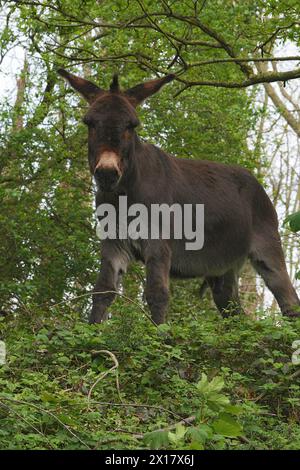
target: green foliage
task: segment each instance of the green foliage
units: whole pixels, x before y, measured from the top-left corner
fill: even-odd
[[[291,214],[284,220],[284,224],[287,225],[290,230],[295,233],[300,232],[300,211],[298,211],[298,212]],[[299,270],[296,274],[296,279],[300,279],[300,272]]]
[[[0,236],[1,240],[0,293],[3,309],[13,311],[22,307],[22,302],[40,305],[44,302],[54,304],[72,295],[77,295],[92,287],[99,264],[99,245],[95,236],[95,221],[93,215],[93,190],[87,162],[87,133],[80,120],[87,105],[67,87],[55,71],[58,65],[90,78],[107,88],[114,72],[119,71],[121,84],[124,88],[153,77],[152,69],[142,62],[129,59],[137,54],[150,55],[147,64],[166,64],[173,59],[173,47],[170,41],[150,29],[112,28],[95,41],[94,35],[99,33],[98,29],[91,31],[84,22],[88,17],[110,22],[122,22],[141,13],[137,2],[121,1],[117,8],[115,2],[71,1],[63,2],[46,2],[45,7],[21,2],[6,7],[11,16],[9,24],[10,34],[4,29],[2,39],[3,47],[13,47],[17,39],[14,30],[24,39],[24,48],[28,51],[28,73],[24,74],[24,99],[17,103],[5,101],[0,105],[1,126],[0,133]],[[140,109],[142,128],[138,130],[141,137],[160,145],[167,151],[184,158],[210,159],[230,163],[239,163],[251,169],[255,168],[260,157],[247,148],[247,137],[255,126],[256,112],[252,108],[252,97],[243,90],[230,91],[220,88],[191,88],[174,98],[174,94],[180,91],[181,83],[174,83],[167,86]],[[184,23],[171,22],[166,17],[161,24],[180,37],[195,35],[194,39],[202,39],[201,34],[193,28],[188,32]],[[215,67],[204,73],[217,80],[234,79],[240,74],[236,67]],[[183,51],[191,61],[201,60],[203,49],[186,47]],[[105,66],[94,58],[100,55],[125,58],[106,61]],[[88,297],[83,297],[79,309],[85,316],[89,307]],[[205,58],[222,55],[218,48],[205,51]],[[208,7],[206,20],[215,19],[215,8]],[[21,113],[24,124],[18,128],[13,125]],[[88,61],[84,66],[77,65],[76,55]],[[161,8],[160,2],[149,2],[149,9]],[[185,8],[178,4],[180,14]],[[190,2],[188,12],[194,7]],[[73,21],[77,14],[80,21]],[[225,24],[225,16],[219,26]],[[227,15],[228,7],[222,9]],[[57,48],[57,43],[66,44]],[[187,73],[193,76],[192,68]]]
[[[297,8],[291,0],[283,6],[280,2],[227,1],[207,2],[201,8],[192,1],[181,3],[148,1],[132,2],[65,0],[61,2],[4,2],[8,19],[0,32],[0,45],[3,53],[20,43],[27,52],[26,73],[20,74],[24,80],[24,95],[20,102],[4,99],[0,106],[1,125],[0,136],[0,231],[1,243],[0,290],[2,308],[15,311],[24,300],[38,304],[45,302],[54,304],[71,295],[77,295],[93,284],[98,263],[98,245],[94,235],[93,192],[86,160],[86,130],[79,122],[86,106],[57,76],[56,69],[61,66],[88,77],[107,88],[114,72],[119,71],[121,84],[124,88],[159,74],[175,71],[180,80],[204,80],[222,82],[234,82],[244,79],[242,69],[233,62],[206,64],[202,62],[218,59],[228,59],[228,51],[216,46],[216,40],[206,34],[196,22],[185,22],[182,18],[198,18],[232,46],[235,54],[248,58],[276,29],[282,41],[297,39],[294,29],[286,29],[297,18]],[[248,93],[243,89],[228,89],[220,87],[191,87],[182,92],[183,81],[169,84],[160,94],[150,99],[140,110],[142,128],[138,130],[142,137],[162,146],[165,150],[183,158],[208,159],[240,164],[256,172],[261,163],[261,155],[247,147],[247,138],[254,130],[261,111],[253,106],[255,89]],[[83,297],[79,309],[84,317],[88,308],[88,297]],[[160,12],[153,20],[157,27],[153,28],[143,9],[150,14]],[[23,124],[16,129],[15,123],[21,116]],[[176,14],[177,18],[168,16],[168,11]],[[99,29],[99,23],[107,25]]]
[[[12,449],[65,449],[90,448],[97,449],[120,448],[205,449],[299,449],[299,400],[298,367],[291,362],[293,341],[299,339],[300,323],[278,318],[254,321],[244,317],[223,320],[197,298],[196,283],[182,281],[174,287],[169,324],[157,330],[136,306],[120,298],[112,308],[113,318],[104,324],[91,327],[80,320],[79,314],[65,304],[48,310],[44,308],[24,313],[24,317],[2,320],[0,334],[7,346],[7,365],[0,367],[0,410],[1,416],[0,447]],[[113,365],[112,360],[103,350],[112,352],[118,361],[118,368],[109,372]],[[109,373],[97,382],[103,372]]]
[[[99,244],[96,239],[93,212],[93,188],[87,165],[86,131],[80,120],[87,106],[66,87],[54,70],[60,66],[87,77],[107,88],[114,72],[118,71],[124,88],[163,73],[176,72],[180,80],[203,80],[222,82],[239,82],[245,78],[240,66],[232,62],[204,65],[203,61],[228,58],[228,53],[195,24],[165,16],[155,17],[160,32],[150,27],[139,2],[79,0],[24,2],[4,2],[8,17],[0,32],[1,58],[20,42],[27,52],[28,72],[19,74],[25,87],[18,100],[5,96],[0,106],[0,296],[1,300],[0,335],[7,345],[7,364],[0,367],[0,449],[105,449],[109,448],[260,449],[299,449],[299,370],[291,363],[292,343],[299,338],[299,323],[275,318],[255,322],[245,318],[222,320],[209,305],[198,301],[198,283],[177,281],[173,287],[170,323],[155,329],[135,304],[128,304],[123,297],[112,306],[113,318],[104,325],[91,327],[84,323],[90,302],[89,293],[99,267]],[[143,126],[138,134],[182,158],[208,159],[240,164],[256,172],[261,165],[261,154],[247,147],[247,138],[254,130],[261,111],[254,108],[255,91],[209,87],[192,87],[182,91],[183,82],[178,81],[166,87],[139,110]],[[296,24],[299,14],[297,1],[230,1],[203,2],[203,8],[197,12],[197,2],[159,2],[147,0],[143,2],[148,12],[162,11],[168,4],[177,15],[189,18],[197,16],[231,44],[239,57],[248,57],[277,30],[280,40],[299,40]],[[138,300],[142,287],[143,271],[135,266],[125,281],[126,295]],[[120,364],[113,370],[112,358],[102,351],[110,351]],[[291,229],[298,227],[298,217],[288,220]],[[131,27],[140,16],[139,27]]]
[[[229,399],[226,395],[220,393],[224,386],[224,380],[218,376],[209,381],[206,374],[202,372],[202,378],[196,385],[199,395],[199,407],[195,415],[191,420],[197,424],[187,428],[184,421],[180,422],[175,425],[175,432],[164,430],[154,431],[145,435],[144,440],[145,444],[151,448],[155,449],[160,448],[189,449],[200,450],[210,446],[214,448],[217,441],[217,448],[226,447],[226,438],[234,438],[242,435],[243,431],[242,426],[236,421],[236,415],[242,412],[242,408],[235,405],[231,405]]]
[[[296,233],[300,231],[300,211],[290,215],[285,219],[284,224],[287,224],[290,230]]]

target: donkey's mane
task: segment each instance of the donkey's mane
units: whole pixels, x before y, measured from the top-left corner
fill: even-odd
[[[113,77],[112,81],[110,85],[110,90],[112,93],[116,93],[120,92],[119,81],[118,74],[114,74]]]

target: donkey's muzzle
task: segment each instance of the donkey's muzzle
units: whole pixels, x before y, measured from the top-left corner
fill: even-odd
[[[119,181],[120,177],[119,171],[113,168],[97,168],[94,175],[97,183],[100,188],[104,191],[113,191],[117,185]]]
[[[122,174],[120,166],[120,158],[116,152],[110,150],[106,150],[100,153],[99,159],[94,171],[94,176],[99,187],[104,191],[113,191],[116,187],[120,179]]]

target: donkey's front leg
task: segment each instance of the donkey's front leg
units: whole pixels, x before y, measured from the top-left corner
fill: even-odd
[[[115,298],[122,274],[126,271],[129,260],[127,255],[116,245],[103,242],[101,265],[101,270],[98,276],[94,290],[93,297],[93,304],[90,316],[89,317],[89,323],[100,323],[106,319],[107,319],[107,315],[106,310]]]
[[[165,316],[168,304],[169,294],[169,277],[171,258],[170,248],[164,243],[160,241],[158,245],[152,246],[147,254],[146,261],[146,270],[147,274],[146,287],[146,299],[150,309],[152,318],[156,324],[162,324],[165,320]]]
[[[115,281],[116,277],[116,273],[114,268],[110,261],[111,260],[103,259],[101,261],[101,270],[99,274],[94,288],[92,309],[89,318],[89,323],[100,323],[107,319],[106,310],[113,301],[116,295],[115,291],[117,287]]]

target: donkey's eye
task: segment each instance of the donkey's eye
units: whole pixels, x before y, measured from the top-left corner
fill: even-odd
[[[82,120],[84,124],[91,128],[95,127],[95,121],[88,116],[85,116]]]
[[[137,120],[133,121],[132,121],[129,123],[128,124],[126,129],[128,130],[132,130],[139,125],[139,121]]]

